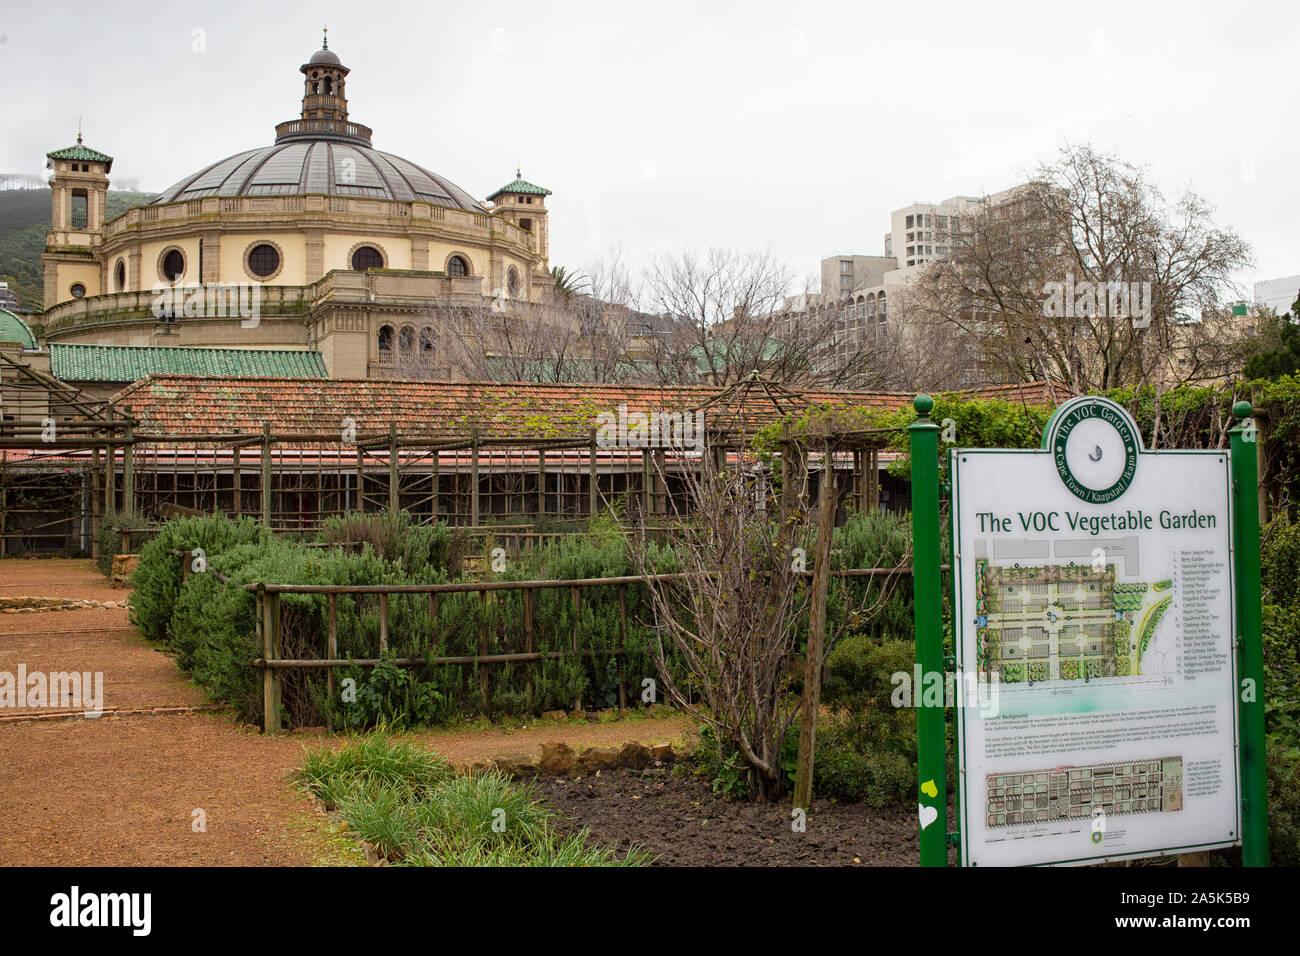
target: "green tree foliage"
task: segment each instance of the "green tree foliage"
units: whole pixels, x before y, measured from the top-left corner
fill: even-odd
[[[1290,313],[1261,319],[1257,341],[1264,347],[1248,358],[1245,364],[1244,373],[1248,379],[1275,379],[1300,373],[1300,296],[1292,305]]]

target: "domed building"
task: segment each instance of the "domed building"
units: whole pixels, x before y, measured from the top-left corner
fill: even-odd
[[[497,314],[544,302],[551,293],[546,199],[550,191],[517,177],[481,202],[448,179],[417,163],[374,148],[371,129],[350,119],[346,91],[350,71],[326,44],[300,67],[304,86],[299,117],[277,125],[274,144],[219,159],[180,179],[150,203],[105,222],[105,201],[113,159],[81,143],[49,153],[53,209],[43,262],[45,286],[44,338],[54,354],[57,346],[207,348],[318,352],[329,376],[337,378],[392,377],[408,351],[436,370],[439,338],[449,310],[490,308]]]

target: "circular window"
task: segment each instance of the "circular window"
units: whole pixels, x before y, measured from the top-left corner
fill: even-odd
[[[86,293],[85,285],[78,283],[72,285],[70,289],[71,295],[75,298],[80,298],[84,297]]]
[[[354,250],[351,257],[351,266],[354,271],[365,271],[371,269],[379,269],[384,267],[384,261],[382,253],[374,247],[369,245],[362,245]]]
[[[461,277],[469,275],[469,269],[467,261],[462,257],[458,255],[453,255],[448,261],[447,266],[447,275]]]
[[[281,256],[276,247],[267,243],[260,243],[250,249],[247,260],[248,270],[252,275],[262,279],[270,278],[278,273],[281,262]]]
[[[186,266],[185,256],[180,249],[172,248],[165,253],[161,260],[160,271],[162,276],[166,281],[175,282],[184,275]]]
[[[520,277],[517,269],[511,266],[507,274],[507,285],[510,298],[517,298],[520,290]]]
[[[114,272],[115,286],[116,291],[120,292],[125,289],[126,281],[126,268],[123,260],[119,259],[116,264]]]

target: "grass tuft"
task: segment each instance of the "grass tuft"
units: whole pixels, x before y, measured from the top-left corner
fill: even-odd
[[[635,847],[623,856],[594,844],[587,830],[565,834],[558,832],[559,815],[542,801],[536,782],[516,782],[496,770],[472,776],[455,774],[445,759],[406,740],[395,739],[384,730],[351,737],[337,750],[325,747],[306,753],[298,775],[299,783],[340,814],[349,827],[391,861],[418,866],[631,866],[651,863],[651,855]]]

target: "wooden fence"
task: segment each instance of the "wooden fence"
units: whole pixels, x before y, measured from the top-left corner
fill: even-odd
[[[264,732],[280,730],[280,671],[288,669],[326,669],[329,696],[336,694],[335,671],[348,667],[375,667],[382,658],[347,659],[338,657],[338,597],[344,595],[355,597],[372,595],[378,598],[378,650],[381,655],[389,649],[389,603],[392,595],[427,595],[431,618],[436,622],[441,594],[477,593],[485,606],[492,592],[523,591],[523,652],[489,654],[486,614],[481,617],[478,655],[401,658],[394,662],[400,666],[451,665],[472,666],[526,662],[576,655],[587,657],[623,655],[628,629],[627,586],[683,579],[687,574],[674,574],[557,580],[507,581],[479,581],[429,585],[297,585],[261,582],[242,585],[256,596],[256,623],[263,654],[252,663],[263,670]],[[313,659],[281,658],[282,594],[322,594],[328,597],[326,657]],[[574,627],[568,651],[534,651],[534,593],[541,590],[569,588],[574,610]],[[591,588],[618,588],[619,640],[615,648],[585,649],[580,646],[579,631],[583,592]],[[909,565],[889,568],[842,569],[829,574],[841,578],[887,576],[912,572]],[[618,685],[619,706],[627,706],[627,687],[620,669]],[[486,704],[488,689],[488,672],[480,670],[480,688]],[[527,686],[532,699],[532,678]],[[580,700],[574,702],[575,710],[581,706]]]

